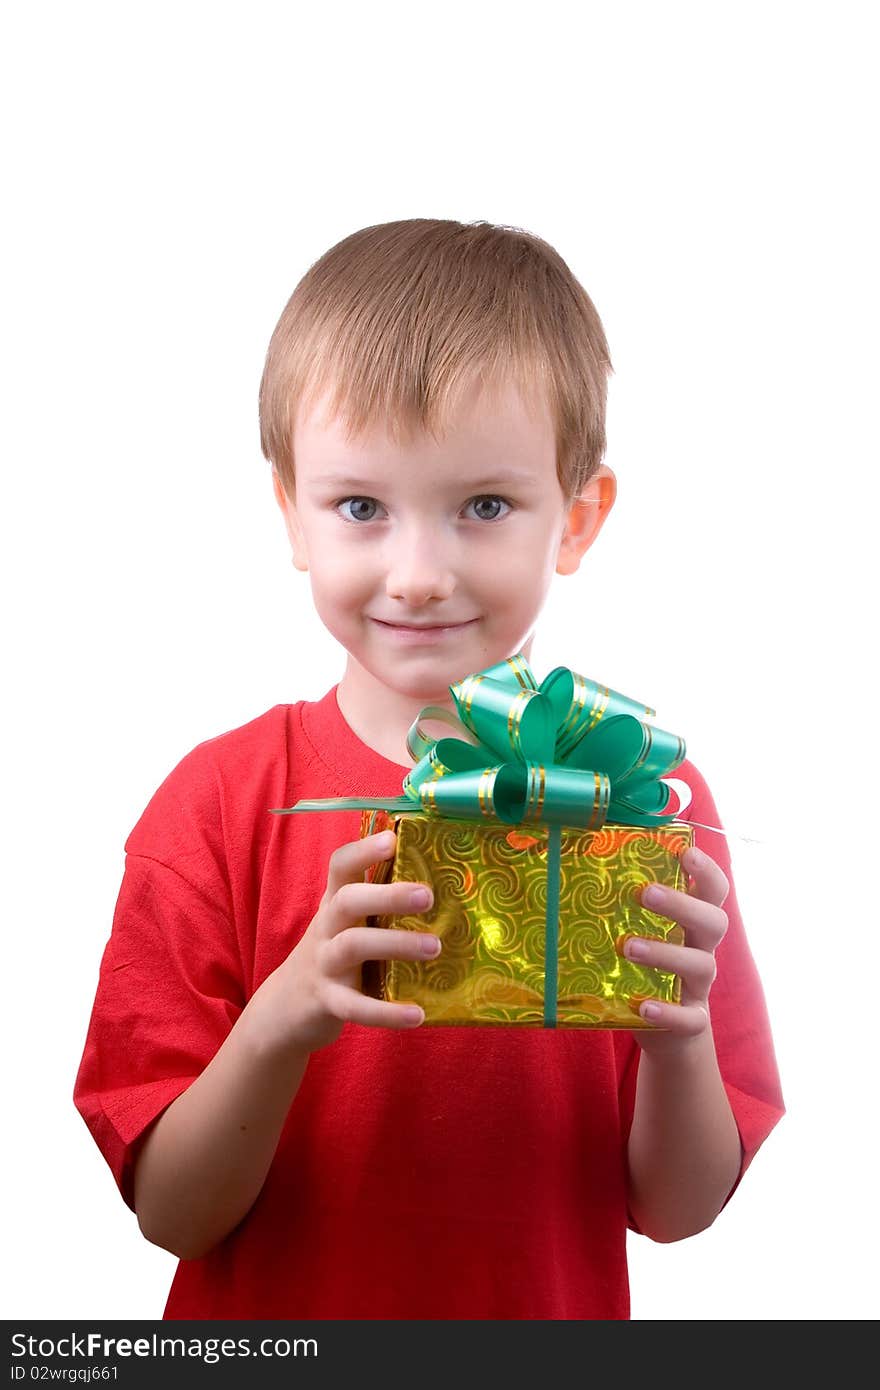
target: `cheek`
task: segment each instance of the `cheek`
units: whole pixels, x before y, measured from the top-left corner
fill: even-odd
[[[533,612],[544,600],[555,570],[555,560],[550,559],[545,546],[525,543],[506,546],[502,554],[493,556],[491,562],[480,566],[474,578],[484,599],[493,603],[499,612],[506,611],[513,613]]]
[[[356,555],[347,554],[331,545],[325,545],[318,548],[312,571],[318,576],[322,588],[327,591],[342,594],[363,585],[364,579],[368,571],[368,566]]]
[[[338,612],[358,606],[370,588],[370,581],[366,566],[349,557],[342,559],[337,555],[331,560],[327,559],[328,551],[324,548],[324,559],[310,566],[314,602],[321,616],[334,610]]]

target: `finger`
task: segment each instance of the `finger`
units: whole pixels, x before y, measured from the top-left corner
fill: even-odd
[[[683,926],[688,944],[704,951],[714,951],[723,937],[728,927],[727,915],[721,906],[706,901],[694,895],[690,895],[657,883],[651,883],[641,890],[640,901],[647,908],[678,923]]]
[[[391,858],[396,850],[396,837],[393,831],[386,831],[344,844],[330,855],[327,878],[327,897],[332,897],[344,883],[362,882],[366,871],[371,865]]]
[[[441,943],[437,937],[420,931],[362,927],[353,927],[339,933],[321,946],[321,967],[327,973],[345,973],[370,960],[415,960],[435,958],[441,953]]]
[[[364,918],[370,915],[416,916],[428,913],[433,905],[433,892],[428,884],[401,880],[397,883],[381,884],[355,882],[343,883],[326,906],[324,935],[333,936],[346,929],[363,923]],[[419,892],[427,892],[427,901],[420,900]]]
[[[639,964],[680,975],[688,994],[703,999],[707,998],[716,974],[715,958],[711,953],[690,947],[675,945],[652,938],[631,937],[624,944],[623,953],[625,957]]]
[[[654,1000],[642,1002],[639,1009],[640,1016],[654,1028],[681,1037],[695,1037],[702,1033],[710,1026],[708,1009],[701,1004],[685,1005],[669,1004]]]
[[[336,982],[328,982],[323,992],[323,1003],[328,1012],[337,1019],[372,1027],[384,1027],[397,1030],[412,1029],[424,1021],[424,1012],[419,1005],[379,1001],[363,994],[359,991]]]
[[[721,907],[726,900],[730,890],[729,880],[718,864],[708,855],[693,845],[680,856],[682,865],[693,880],[691,895]]]

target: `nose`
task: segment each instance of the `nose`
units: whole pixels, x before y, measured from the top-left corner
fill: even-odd
[[[407,530],[406,535],[401,529],[391,541],[386,576],[386,595],[416,609],[433,600],[447,600],[455,590],[456,582],[451,559],[436,528],[417,526]]]

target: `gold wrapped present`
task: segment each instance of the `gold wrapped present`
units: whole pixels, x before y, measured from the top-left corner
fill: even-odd
[[[345,797],[300,801],[276,814],[361,809],[363,836],[394,826],[398,841],[394,860],[371,866],[368,878],[428,882],[435,896],[428,913],[370,919],[382,925],[437,933],[443,945],[438,959],[424,962],[368,961],[361,987],[380,998],[420,1003],[431,1024],[491,1024],[617,1028],[651,1027],[637,1012],[645,998],[679,1002],[678,977],[625,959],[621,950],[628,934],[682,941],[679,926],[641,906],[639,890],[653,880],[677,889],[684,878],[678,856],[692,843],[693,827],[672,817],[667,777],[685,758],[684,739],[649,724],[653,709],[565,667],[556,667],[539,686],[522,652],[448,686],[458,713],[436,706],[424,706],[408,731],[407,747],[416,764],[405,776],[399,798]],[[435,739],[424,731],[423,720],[451,725],[457,736]]]
[[[644,999],[679,1002],[680,978],[624,958],[621,947],[628,936],[656,937],[680,944],[683,928],[641,905],[639,892],[649,881],[687,889],[679,856],[693,842],[693,827],[677,821],[653,828],[607,824],[595,832],[570,826],[561,828],[558,893],[558,939],[550,972],[547,968],[548,886],[553,893],[547,826],[511,826],[364,810],[362,814],[362,837],[391,827],[397,834],[396,856],[371,867],[370,881],[417,881],[431,884],[435,902],[426,912],[368,918],[368,924],[434,933],[442,942],[442,953],[433,960],[369,962],[364,971],[363,989],[378,998],[420,1004],[427,1025],[504,1025],[547,1026],[549,1013],[553,1027],[651,1028],[637,1010]],[[547,1001],[548,973],[555,998]]]

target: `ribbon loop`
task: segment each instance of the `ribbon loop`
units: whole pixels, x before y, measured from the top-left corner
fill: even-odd
[[[556,758],[561,761],[566,762],[584,738],[598,728],[601,721],[607,723],[619,715],[631,715],[638,721],[652,717],[656,713],[653,709],[564,667],[556,667],[543,681],[540,688],[549,698],[553,707],[557,732],[556,743]]]
[[[554,756],[555,730],[552,705],[540,691],[521,687],[513,692],[502,682],[478,673],[449,688],[457,703],[461,723],[483,743],[493,748],[500,757],[508,757],[512,754],[519,759],[552,762]]]

